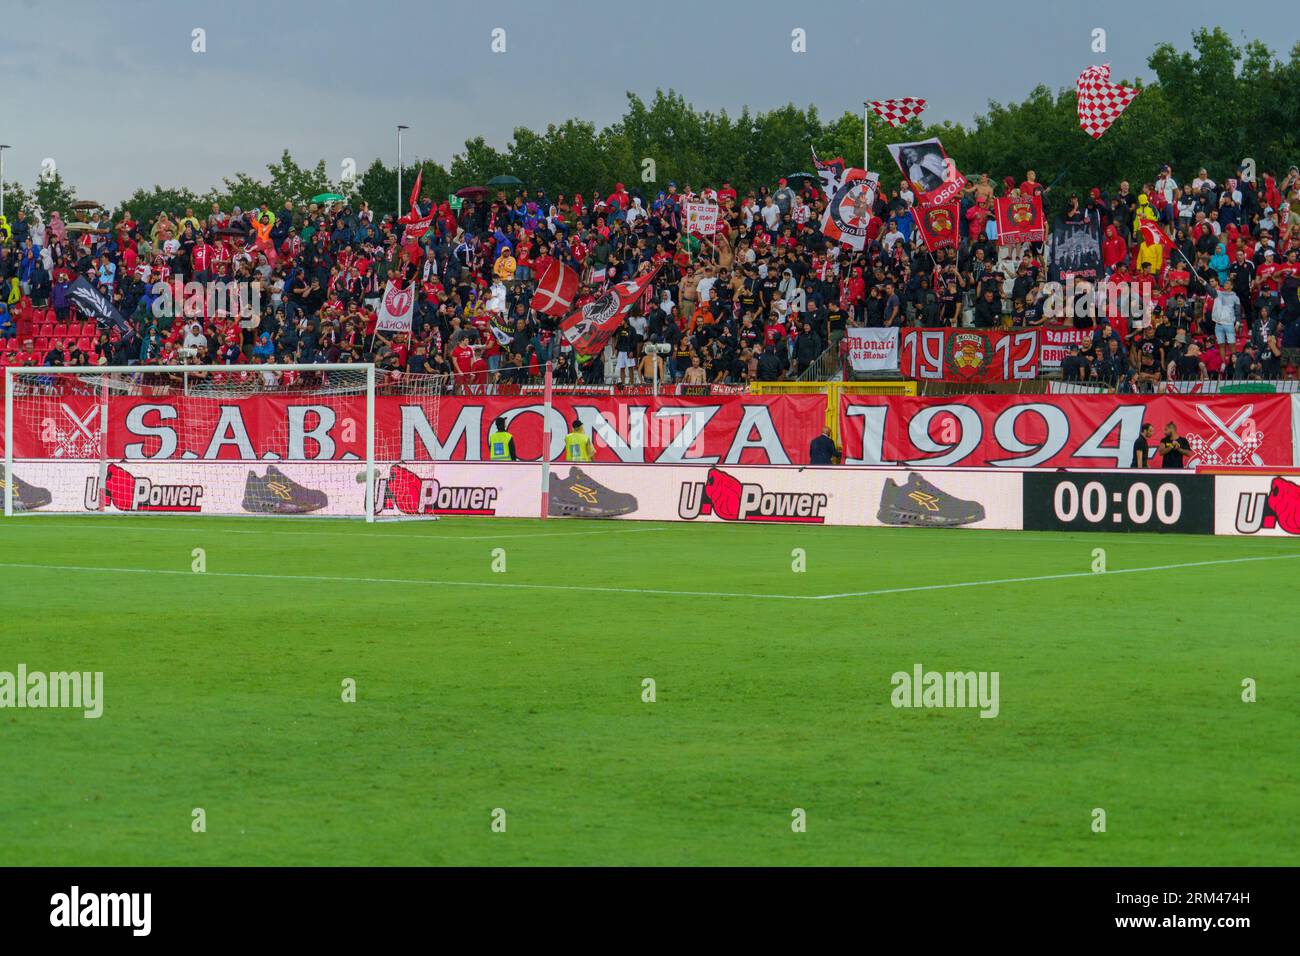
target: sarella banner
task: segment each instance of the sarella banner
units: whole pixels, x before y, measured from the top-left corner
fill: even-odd
[[[594,443],[597,462],[779,464],[806,463],[810,442],[822,432],[826,413],[826,395],[681,397],[555,395],[548,421],[551,460],[561,459],[570,422],[580,418]],[[361,396],[313,398],[280,394],[225,398],[110,396],[106,457],[112,460],[353,461],[365,458],[365,399]],[[541,460],[544,407],[541,396],[485,396],[428,398],[376,397],[376,455],[381,461],[486,460],[487,438],[497,418],[505,417],[521,460]],[[16,459],[95,459],[101,455],[99,401],[92,395],[42,396],[37,405],[15,413],[14,436]]]
[[[1048,396],[970,395],[954,400],[892,396],[841,396],[840,437],[846,464],[1028,468],[1128,468],[1133,462],[1133,448],[1144,422],[1154,426],[1150,442],[1153,453],[1167,423],[1172,422],[1191,448],[1183,467],[1246,466],[1292,467],[1295,462],[1291,396],[1247,395],[1188,397],[1120,395],[1052,395]]]

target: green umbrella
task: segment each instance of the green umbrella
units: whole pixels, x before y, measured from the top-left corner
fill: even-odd
[[[346,197],[336,193],[323,193],[311,198],[310,202],[314,203],[318,203],[346,201]]]
[[[498,187],[516,187],[524,185],[523,181],[511,175],[504,175],[494,177],[487,182],[487,186]]]

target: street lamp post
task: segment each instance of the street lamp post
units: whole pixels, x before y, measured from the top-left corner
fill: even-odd
[[[3,163],[3,151],[11,147],[7,144],[0,144],[0,218],[4,217],[4,186]]]
[[[402,176],[403,170],[402,147],[402,132],[410,127],[406,125],[398,124],[396,128],[397,132],[398,156],[398,182],[397,205],[397,215],[399,218],[402,214]]]

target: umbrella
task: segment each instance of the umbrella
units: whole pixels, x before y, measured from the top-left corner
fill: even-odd
[[[69,208],[75,210],[82,210],[99,209],[104,208],[99,202],[90,200],[82,200],[71,203]]]
[[[494,177],[487,182],[487,186],[498,187],[516,187],[524,185],[523,181],[511,175],[503,175]]]
[[[787,174],[784,178],[788,181],[792,181],[796,179],[806,179],[815,180],[819,178],[819,177],[811,173],[805,172],[794,172],[796,173]]]
[[[480,199],[489,194],[489,190],[485,187],[479,186],[465,187],[457,191],[456,195],[461,198],[472,199]]]
[[[346,197],[336,193],[322,193],[311,198],[309,202],[318,203],[346,201]]]

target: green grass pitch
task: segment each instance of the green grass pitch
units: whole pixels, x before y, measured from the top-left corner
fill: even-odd
[[[0,709],[0,865],[320,864],[1235,865],[1299,863],[1300,652],[1293,603],[1299,550],[1288,540],[735,525],[466,519],[373,525],[325,520],[29,517],[0,521],[1,669],[104,671],[105,714],[97,721],[70,710]],[[920,663],[926,670],[998,671],[1001,712],[992,720],[969,709],[894,709],[890,676]],[[1032,577],[1042,580],[902,591],[895,589]],[[1090,573],[1094,548],[1105,548],[1108,573]],[[1257,680],[1258,702],[1242,702],[1242,679]],[[191,572],[193,548],[205,549],[207,573]],[[192,809],[204,808],[207,832],[191,832]],[[341,700],[343,679],[356,680],[356,703]],[[806,811],[806,832],[792,832],[792,809]],[[1094,807],[1106,811],[1106,832],[1092,832]],[[505,809],[506,832],[492,832],[493,809]],[[792,571],[794,548],[806,551],[806,572]],[[655,680],[655,702],[642,701],[642,679]],[[505,573],[491,570],[495,548],[505,549]],[[800,598],[863,591],[888,592],[805,601]]]

